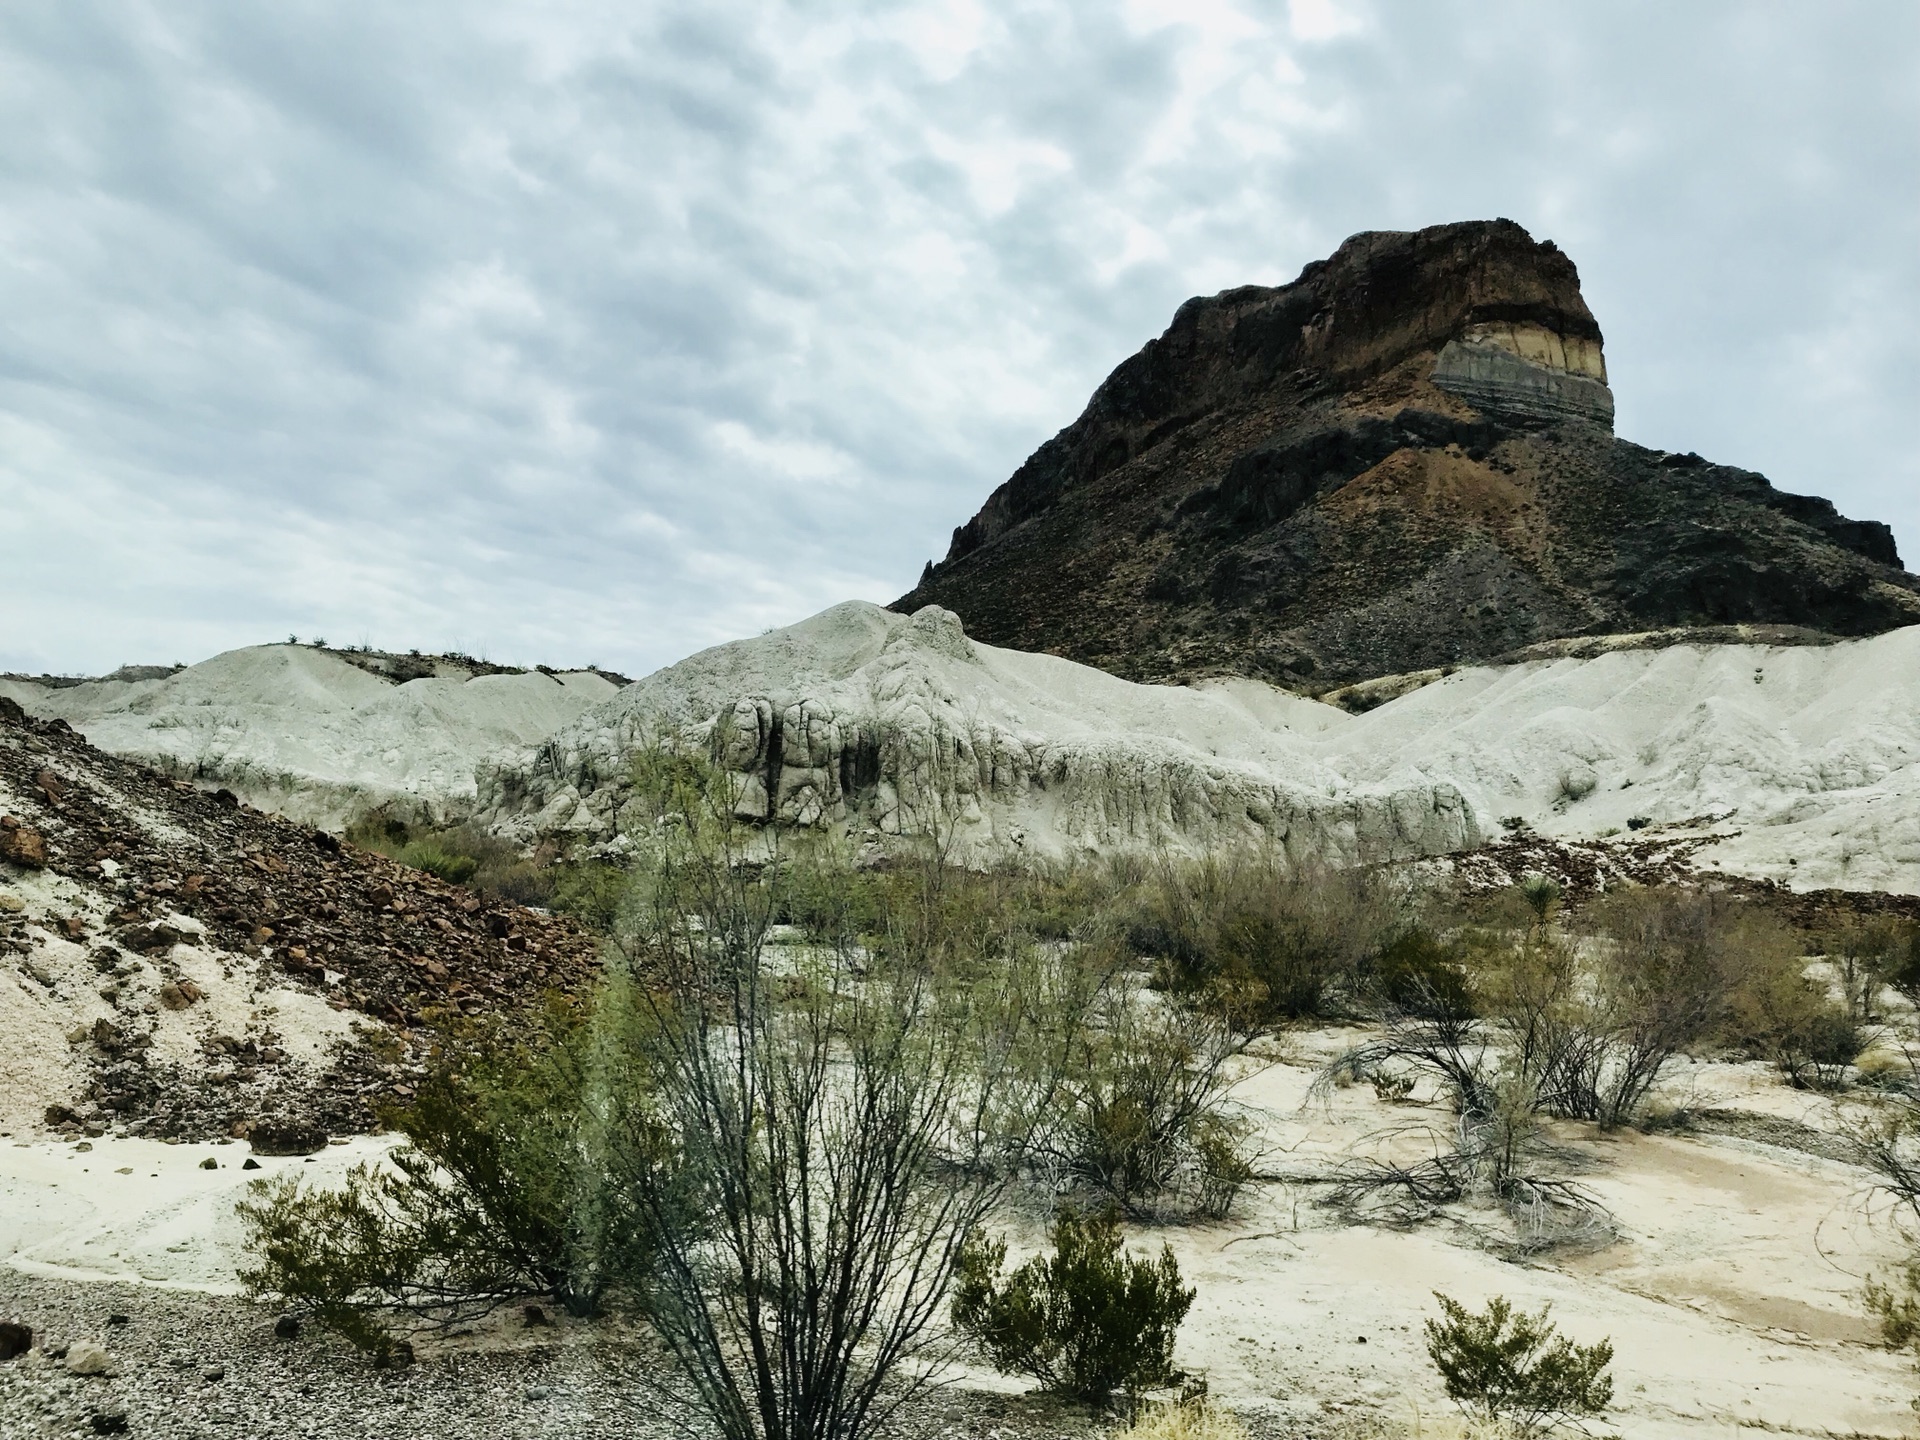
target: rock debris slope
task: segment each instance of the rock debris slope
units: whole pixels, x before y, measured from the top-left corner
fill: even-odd
[[[567,921],[477,896],[311,829],[99,751],[61,721],[36,721],[0,697],[0,1058],[0,1130],[40,1122],[161,1137],[220,1137],[267,1119],[336,1132],[369,1126],[374,1102],[405,1095],[436,1035],[470,1015],[509,1019],[537,1012],[551,992],[575,993],[590,984],[598,966],[595,940]]]
[[[1158,845],[1182,848],[1240,839],[1271,839],[1301,863],[1405,858],[1446,853],[1480,842],[1474,818],[1450,783],[1430,781],[1356,786],[1315,756],[1316,737],[1351,720],[1344,712],[1260,685],[1208,689],[1136,685],[1056,657],[1001,650],[971,642],[953,615],[933,607],[907,618],[865,602],[849,602],[787,629],[709,650],[636,683],[556,735],[526,763],[485,768],[479,785],[482,821],[524,834],[563,829],[610,836],[618,830],[632,752],[656,735],[710,748],[733,777],[740,816],[802,826],[843,825],[854,833],[948,835],[964,857]]]
[[[452,664],[404,681],[314,647],[276,644],[239,649],[172,673],[146,668],[147,677],[57,685],[18,680],[0,681],[0,690],[33,716],[63,719],[104,750],[151,765],[170,776],[218,784],[253,803],[301,821],[338,829],[369,808],[386,807],[408,820],[443,820],[472,802],[475,764],[492,754],[536,744],[618,688],[600,672],[494,672],[477,674]]]
[[[739,814],[758,820],[882,833],[952,833],[968,854],[1076,852],[1271,839],[1304,861],[1404,858],[1460,852],[1512,831],[1687,852],[1700,866],[1792,884],[1920,892],[1920,626],[1832,644],[1672,643],[1674,636],[1616,637],[1588,653],[1461,669],[1357,715],[1248,678],[1215,679],[1192,686],[1138,685],[1053,656],[1002,650],[969,640],[953,616],[933,607],[910,618],[854,601],[787,629],[712,649],[644,679],[565,728],[526,761],[484,769],[479,784],[482,819],[511,833],[616,834],[632,751],[658,735],[709,748],[733,774]]]
[[[1617,440],[1600,328],[1582,297],[1573,261],[1508,220],[1356,235],[1284,288],[1245,287],[1183,304],[1167,331],[1113,371],[1074,423],[1044,444],[954,533],[950,550],[895,607],[906,614],[935,603],[960,615],[970,635],[995,645],[1050,651],[1142,681],[1238,673],[1314,690],[1421,669],[1489,660],[1544,640],[1678,626],[1785,625],[1836,635],[1870,635],[1920,620],[1920,599],[1884,524],[1844,518],[1824,499],[1780,492],[1759,474]]]

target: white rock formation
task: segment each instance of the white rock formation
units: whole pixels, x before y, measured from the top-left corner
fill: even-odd
[[[911,618],[852,602],[782,631],[706,651],[643,680],[563,729],[529,761],[486,768],[479,785],[483,817],[513,833],[568,829],[606,837],[617,829],[629,754],[652,733],[712,747],[735,777],[742,815],[896,833],[953,827],[972,854],[1003,846],[1044,854],[1165,844],[1191,849],[1233,838],[1273,837],[1300,858],[1408,857],[1472,847],[1509,817],[1565,838],[1706,836],[1702,865],[1792,884],[1920,892],[1920,626],[1830,646],[1676,645],[1462,670],[1357,716],[1247,679],[1187,687],[1136,685],[1058,658],[971,643],[948,612],[931,608]]]
[[[1439,855],[1480,842],[1475,818],[1452,785],[1429,779],[1356,785],[1316,756],[1317,745],[1352,716],[1260,684],[1192,688],[1137,685],[1056,657],[997,649],[969,641],[955,616],[934,606],[908,617],[852,601],[785,630],[708,650],[639,682],[556,734],[529,763],[484,767],[480,781],[481,819],[514,833],[569,829],[608,837],[618,830],[631,754],[655,735],[710,749],[735,778],[736,810],[744,818],[888,833],[950,834],[963,856],[1011,850],[1043,855],[1161,845],[1190,849],[1236,839],[1269,839],[1301,863]]]
[[[1797,888],[1825,886],[1920,893],[1920,626],[1823,646],[1686,645],[1460,671],[1353,719],[1317,750],[1322,760],[1356,783],[1400,785],[1443,780],[1458,787],[1488,830],[1499,817],[1519,816],[1543,833],[1565,836],[1656,834],[1685,822],[1720,838],[1699,856],[1708,868],[1780,880]]]
[[[101,749],[150,764],[173,776],[226,786],[252,804],[333,829],[374,805],[391,806],[409,819],[442,819],[465,811],[473,803],[475,765],[489,756],[534,745],[618,689],[596,672],[500,674],[467,678],[462,671],[395,684],[324,651],[292,645],[266,645],[227,652],[163,678],[50,687],[29,682],[0,681],[0,694],[14,698],[31,716],[64,719]]]
[[[969,641],[952,615],[934,608],[910,618],[855,601],[786,629],[705,651],[621,691],[596,674],[445,677],[394,685],[326,653],[279,645],[235,651],[162,679],[49,688],[0,682],[32,714],[63,717],[97,744],[311,822],[335,826],[371,804],[442,818],[471,812],[510,835],[569,830],[606,839],[617,832],[631,753],[654,733],[715,750],[734,776],[742,815],[884,833],[950,832],[972,858],[1009,850],[1045,855],[1162,845],[1191,850],[1233,838],[1275,838],[1302,860],[1434,855],[1476,845],[1508,816],[1563,838],[1708,836],[1702,864],[1791,883],[1920,892],[1920,627],[1825,646],[1682,645],[1460,670],[1358,716],[1246,679],[1183,687],[1135,685],[1056,657],[1001,650]]]

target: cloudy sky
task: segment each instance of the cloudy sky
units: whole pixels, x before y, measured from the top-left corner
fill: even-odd
[[[126,661],[181,661],[288,634],[641,671],[848,598],[894,598],[988,493],[1190,294],[1288,279],[1351,232],[1508,215],[1572,254],[1606,335],[1623,436],[1746,466],[1895,526],[1905,556],[1920,561],[1920,5],[1850,4],[1170,0],[782,5],[751,0],[421,0],[377,7],[324,0],[6,0],[0,34],[0,670],[96,672]]]

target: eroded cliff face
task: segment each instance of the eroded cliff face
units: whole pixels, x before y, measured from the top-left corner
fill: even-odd
[[[1570,258],[1506,220],[1357,235],[1285,288],[1246,287],[1183,304],[1167,332],[1117,367],[1075,422],[1041,447],[954,535],[949,551],[895,607],[907,613],[931,603],[956,611],[976,640],[1066,655],[1134,679],[1164,680],[1234,672],[1316,690],[1394,673],[1486,659],[1548,639],[1672,626],[1761,623],[1858,636],[1920,620],[1920,600],[1884,525],[1840,517],[1825,500],[1781,493],[1756,474],[1617,441],[1602,338]]]
[[[736,814],[750,821],[868,836],[938,836],[962,860],[1144,848],[1196,849],[1232,840],[1272,844],[1298,864],[1343,864],[1448,853],[1480,843],[1480,824],[1453,786],[1424,783],[1355,787],[1311,756],[1294,730],[1251,723],[1241,703],[1224,693],[1132,685],[1053,657],[1015,654],[972,644],[953,614],[932,607],[906,618],[854,601],[783,631],[711,650],[639,682],[555,737],[527,763],[490,767],[480,774],[482,821],[508,833],[577,832],[611,839],[621,832],[634,752],[656,741],[701,750],[717,759],[730,778]],[[1290,701],[1305,708],[1305,731],[1346,718],[1312,702]]]

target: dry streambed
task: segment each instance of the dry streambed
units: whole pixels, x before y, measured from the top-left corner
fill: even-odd
[[[1832,1103],[1786,1090],[1760,1065],[1680,1065],[1664,1099],[1713,1112],[1725,1128],[1801,1141],[1791,1146],[1720,1134],[1601,1134],[1568,1126],[1558,1136],[1578,1181],[1612,1213],[1612,1243],[1512,1261],[1500,1215],[1463,1205],[1410,1230],[1346,1225],[1319,1203],[1317,1177],[1378,1145],[1416,1146],[1421,1128],[1447,1129],[1439,1109],[1384,1101],[1363,1085],[1309,1098],[1315,1066],[1356,1036],[1332,1031],[1298,1035],[1251,1067],[1236,1095],[1259,1126],[1264,1170],[1289,1177],[1255,1186],[1229,1223],[1135,1230],[1135,1243],[1170,1242],[1199,1298],[1181,1336],[1180,1357],[1263,1436],[1394,1433],[1447,1410],[1421,1344],[1435,1289],[1472,1304],[1496,1293],[1531,1307],[1550,1301],[1562,1328],[1582,1343],[1611,1336],[1618,1398],[1608,1425],[1623,1437],[1720,1437],[1750,1429],[1805,1436],[1908,1434],[1919,1376],[1878,1345],[1859,1301],[1863,1276],[1894,1258],[1893,1237],[1867,1217],[1868,1172],[1819,1151],[1842,1123]],[[640,1434],[667,1423],[641,1380],[657,1362],[643,1339],[603,1326],[525,1328],[517,1312],[450,1339],[420,1342],[418,1364],[401,1374],[377,1372],[322,1336],[275,1341],[272,1314],[230,1295],[239,1231],[229,1208],[247,1179],[243,1147],[103,1138],[86,1151],[52,1141],[0,1144],[0,1318],[25,1319],[47,1343],[104,1340],[117,1373],[83,1379],[38,1353],[0,1365],[0,1434],[93,1433],[91,1414],[125,1409],[131,1434],[234,1434],[234,1424],[286,1435],[578,1433],[582,1424]],[[992,1375],[968,1374],[917,1417],[963,1434],[1081,1435],[1096,1427],[1087,1418],[1014,1393],[1019,1387]],[[379,1140],[357,1140],[313,1160],[264,1160],[324,1179],[379,1151]]]

